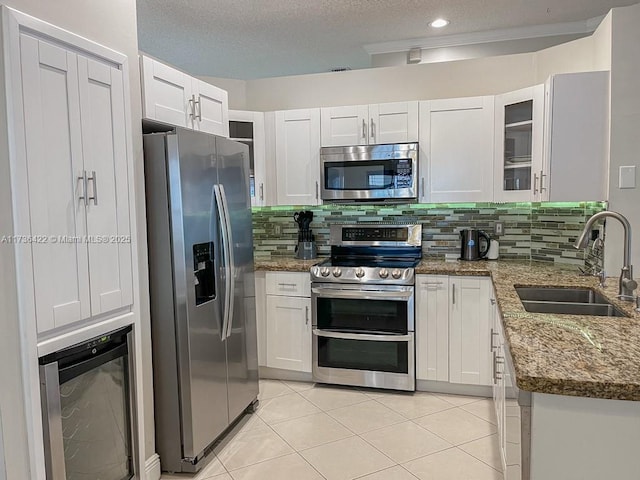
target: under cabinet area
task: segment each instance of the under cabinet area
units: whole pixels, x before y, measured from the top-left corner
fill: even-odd
[[[265,319],[259,327],[259,335],[264,335],[263,347],[265,351],[258,354],[263,356],[266,367],[307,373],[311,373],[312,352],[311,345],[312,338],[311,331],[312,327],[310,289],[310,278],[308,272],[301,273],[295,272],[265,272],[264,291],[266,298],[264,309]],[[263,325],[266,333],[260,332]],[[256,294],[260,295],[257,288]]]
[[[321,109],[321,146],[325,147],[334,146],[368,145],[394,143],[418,142],[418,101],[405,102],[385,103],[380,104],[328,107]]]
[[[491,280],[487,277],[474,277],[435,275],[416,275],[416,364],[417,380],[427,380],[469,385],[488,386],[492,384],[491,371],[491,356],[487,347],[490,336],[490,306]]]
[[[163,63],[146,56],[141,56],[142,93],[143,97],[143,117],[147,119],[186,128],[227,137],[229,136],[228,110],[228,96],[226,91],[215,86],[202,81]]]

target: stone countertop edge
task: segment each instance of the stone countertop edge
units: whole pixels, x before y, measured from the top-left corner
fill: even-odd
[[[466,262],[423,259],[416,269],[416,274],[437,274],[459,276],[490,276],[495,290],[497,303],[504,328],[505,338],[512,360],[518,388],[530,392],[594,398],[639,401],[640,397],[640,314],[634,311],[634,302],[624,302],[616,299],[618,278],[608,278],[604,289],[600,288],[597,278],[579,275],[575,266],[536,262],[511,261],[507,260]],[[604,294],[610,302],[629,316],[628,318],[581,315],[557,315],[525,312],[514,286],[546,286],[591,288]],[[301,260],[286,258],[276,260],[255,262],[255,270],[304,272],[325,259]]]

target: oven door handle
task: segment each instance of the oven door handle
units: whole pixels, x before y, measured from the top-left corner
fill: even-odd
[[[354,340],[377,341],[386,342],[408,342],[412,340],[413,336],[411,335],[400,335],[396,334],[386,335],[369,334],[349,333],[327,331],[318,329],[313,329],[313,333],[315,336],[322,337],[339,339]]]
[[[360,290],[343,290],[339,289],[317,288],[312,288],[312,293],[322,297],[352,299],[380,299],[406,301],[410,299],[413,295],[413,291],[382,291]]]

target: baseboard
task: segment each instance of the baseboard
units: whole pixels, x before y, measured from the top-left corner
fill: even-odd
[[[312,382],[312,374],[309,372],[301,372],[289,370],[267,367],[259,366],[259,374],[260,378],[267,379],[271,379],[289,381]]]
[[[493,391],[491,386],[478,385],[456,384],[446,382],[423,380],[416,380],[416,390],[421,391],[437,393],[463,395],[485,397],[493,397]]]
[[[154,454],[145,461],[145,475],[144,480],[159,480],[161,476],[161,467],[160,458],[158,454]]]

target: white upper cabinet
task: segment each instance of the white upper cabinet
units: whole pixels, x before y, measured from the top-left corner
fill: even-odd
[[[494,126],[494,96],[462,98],[426,101],[420,102],[420,135],[419,139],[420,151],[420,198],[420,202],[486,202],[493,201]]]
[[[592,200],[599,201],[608,199],[607,180],[608,176],[609,78],[609,71],[553,75],[546,84],[544,171],[541,176],[542,180],[539,190],[539,201],[581,201]]]
[[[226,91],[190,76],[185,73],[146,56],[141,56],[141,66],[143,102],[143,118],[182,127],[228,137],[228,96]]]
[[[495,96],[495,163],[494,200],[498,202],[525,201],[533,201],[537,199],[543,179],[539,177],[542,171],[544,106],[544,84],[500,95]]]
[[[418,141],[418,101],[401,102],[365,105],[330,107],[321,108],[321,146],[340,146],[363,145],[414,142]]]
[[[368,105],[358,105],[354,106],[326,107],[321,109],[321,143],[323,147],[334,146],[368,145],[369,141],[369,109]]]
[[[277,204],[282,205],[315,205],[319,203],[319,182],[320,116],[320,109],[310,109],[289,110],[275,112],[275,149],[277,184]]]
[[[200,80],[192,78],[192,100],[194,111],[192,129],[226,137],[229,137],[228,99],[228,95],[226,91]]]
[[[141,61],[143,96],[143,117],[161,122],[186,128],[192,128],[193,115],[192,102],[192,78],[186,74],[180,71],[148,57],[142,56]]]
[[[14,214],[21,233],[30,235],[31,241],[18,249],[22,265],[28,265],[29,272],[20,272],[21,277],[32,284],[22,286],[25,292],[32,289],[37,330],[40,334],[96,316],[124,309],[133,304],[133,285],[129,187],[130,138],[127,128],[130,118],[124,66],[110,58],[102,60],[95,52],[84,54],[79,47],[49,40],[49,36],[31,32],[20,34],[18,58],[21,90],[20,100],[12,99],[21,120],[15,123],[15,135],[24,139],[23,159],[19,150],[14,160],[16,188],[24,198],[18,203]]]

